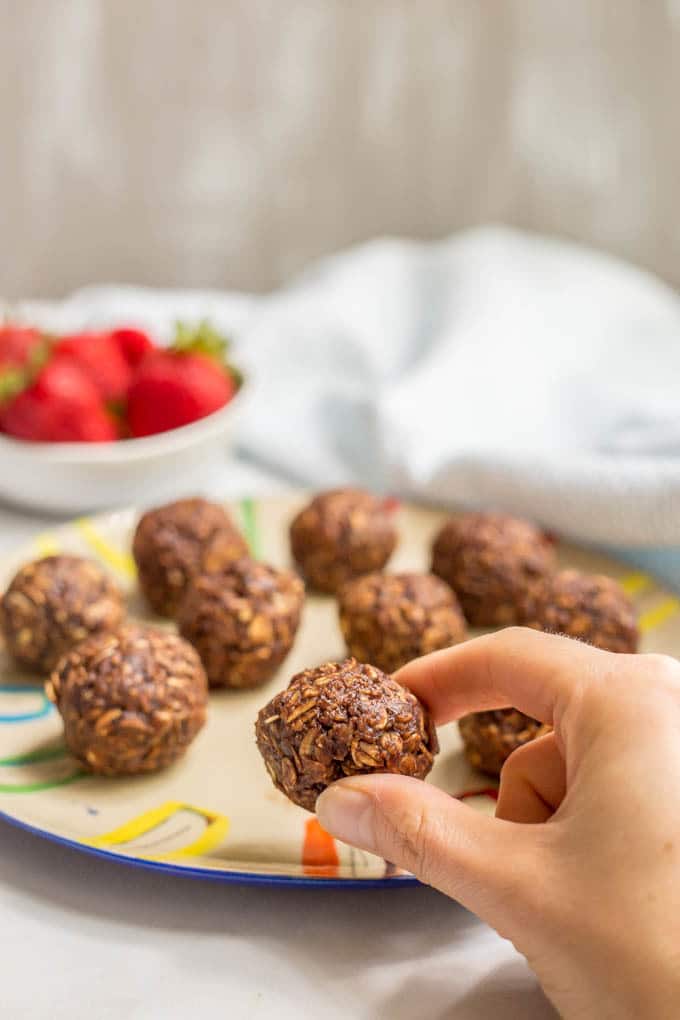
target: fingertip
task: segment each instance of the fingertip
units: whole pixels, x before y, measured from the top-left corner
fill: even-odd
[[[356,781],[366,777],[356,776],[341,780],[333,784],[323,791],[317,799],[315,808],[318,819],[323,828],[333,836],[349,844],[370,850],[374,841],[372,832],[371,817],[373,808],[371,795]]]

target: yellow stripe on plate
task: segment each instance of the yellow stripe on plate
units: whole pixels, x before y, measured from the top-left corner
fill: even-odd
[[[640,572],[636,572],[627,575],[621,579],[620,583],[625,592],[632,597],[648,589],[653,584],[652,579],[646,574]]]
[[[82,518],[76,521],[76,526],[82,537],[97,556],[109,566],[129,579],[133,579],[136,575],[134,560],[130,554],[109,542],[96,528],[88,518]]]
[[[44,533],[37,536],[34,541],[34,545],[41,557],[53,556],[59,552],[59,546],[55,538],[48,533]]]
[[[229,820],[219,813],[200,808],[180,801],[168,801],[158,807],[147,811],[123,824],[114,830],[86,843],[95,847],[109,849],[129,843],[152,832],[155,828],[179,812],[188,811],[195,813],[204,820],[206,826],[204,832],[190,843],[178,849],[167,853],[155,854],[143,853],[138,855],[151,860],[166,861],[179,860],[207,854],[221,844],[229,830]]]
[[[680,610],[680,600],[673,598],[667,598],[659,604],[643,613],[639,619],[638,623],[641,632],[646,633],[662,625]]]

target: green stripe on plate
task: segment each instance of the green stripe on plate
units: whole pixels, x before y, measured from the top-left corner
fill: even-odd
[[[0,794],[27,794],[45,791],[54,788],[67,785],[86,777],[88,775],[83,770],[62,778],[26,784],[19,784],[15,785],[7,784],[0,784]]]
[[[10,757],[0,759],[0,766],[17,766],[43,762],[65,757],[67,752],[64,746],[59,747],[40,749],[30,752]]]
[[[251,499],[243,499],[240,503],[240,512],[242,523],[244,533],[250,549],[251,555],[255,558],[259,557],[260,553],[260,538],[257,517],[257,505],[255,501]]]

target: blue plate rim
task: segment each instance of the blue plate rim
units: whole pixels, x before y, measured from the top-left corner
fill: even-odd
[[[415,876],[405,875],[377,878],[334,878],[326,876],[292,876],[281,874],[268,875],[233,870],[225,871],[178,865],[171,862],[156,861],[120,854],[79,842],[30,824],[0,810],[0,820],[16,828],[53,843],[93,857],[143,870],[199,880],[212,881],[235,885],[347,889],[411,888],[422,884]]]

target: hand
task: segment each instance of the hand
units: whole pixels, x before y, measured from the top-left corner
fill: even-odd
[[[358,776],[342,780],[325,791],[316,803],[320,823],[336,837],[387,858],[473,910],[525,955],[548,995],[565,1018],[610,1020],[680,1017],[680,664],[665,656],[608,654],[566,638],[513,628],[415,660],[396,675],[430,708],[438,725],[449,722],[468,712],[512,706],[554,727],[554,732],[514,752],[503,770],[495,819],[485,816],[427,783],[396,775]]]

